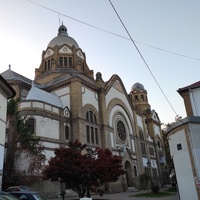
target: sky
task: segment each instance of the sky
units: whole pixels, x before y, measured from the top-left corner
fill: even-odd
[[[35,75],[35,68],[39,67],[41,60],[42,51],[46,49],[49,42],[57,35],[59,26],[62,22],[67,27],[68,35],[75,39],[81,49],[85,52],[87,63],[90,69],[94,70],[94,75],[98,72],[102,72],[102,77],[104,81],[108,81],[113,74],[117,74],[121,79],[126,89],[127,93],[130,93],[132,85],[137,82],[142,83],[148,93],[148,100],[152,108],[157,112],[162,123],[167,124],[175,121],[176,115],[180,115],[182,118],[186,117],[185,109],[182,97],[177,92],[178,89],[199,81],[200,67],[200,0],[112,0],[112,5],[109,0],[18,0],[0,0],[0,73],[7,71],[9,63],[12,70],[33,80]],[[123,23],[124,27],[115,12],[112,6],[113,5]],[[136,45],[141,54],[137,52]],[[134,45],[129,36],[134,40]]]

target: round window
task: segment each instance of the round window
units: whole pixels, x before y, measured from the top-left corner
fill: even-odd
[[[126,139],[126,130],[123,122],[122,121],[118,121],[117,124],[117,132],[120,139],[120,140],[124,142]]]

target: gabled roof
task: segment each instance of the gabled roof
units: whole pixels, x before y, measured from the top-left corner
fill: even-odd
[[[10,86],[4,78],[0,75],[0,83],[3,83],[1,84],[0,84],[3,90],[4,89],[5,90],[8,96],[8,98],[11,98],[15,96],[16,94],[15,90]]]
[[[105,88],[107,93],[113,85],[116,80],[118,80],[120,84],[121,85],[123,90],[126,95],[127,95],[127,92],[121,79],[117,74],[114,74],[114,76],[113,74],[109,80],[105,82]]]
[[[121,79],[117,74],[113,74],[115,75],[112,75],[110,79],[106,82],[105,83],[105,89],[107,94],[112,87],[113,87],[115,82],[118,81],[121,87],[119,88],[121,88],[120,91],[121,92],[126,96],[128,103],[129,101],[130,106],[133,106],[133,103],[132,105],[131,100],[128,94],[127,93],[127,92]]]
[[[81,73],[79,73],[73,69],[69,69],[69,71],[65,74],[55,78],[50,81],[49,82],[42,85],[38,85],[39,88],[44,89],[49,88],[49,87],[61,84],[64,82],[65,82],[75,77],[79,78],[85,81],[90,84],[94,85],[94,80],[88,77]],[[58,71],[57,69],[56,71]]]
[[[9,65],[9,69],[5,71],[1,74],[3,78],[7,81],[21,81],[30,85],[31,85],[32,81],[32,80],[25,77],[11,70],[11,68]]]
[[[25,100],[33,100],[40,101],[51,104],[52,105],[62,108],[63,108],[63,105],[60,98],[57,96],[53,94],[49,93],[34,86],[34,84],[33,84],[31,89],[28,94]]]
[[[196,82],[190,85],[186,86],[182,88],[179,88],[177,91],[179,94],[184,91],[186,91],[190,89],[192,89],[199,88],[200,86],[200,81],[199,81],[197,82]]]

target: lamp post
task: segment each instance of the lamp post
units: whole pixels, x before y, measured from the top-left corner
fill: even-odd
[[[92,157],[93,151],[91,147],[87,146],[86,148],[87,154],[91,157]]]
[[[151,188],[152,183],[153,179],[152,181],[151,170],[151,163],[148,159],[146,164],[147,164],[148,173],[150,186]]]
[[[149,160],[148,160],[146,164],[147,164],[148,168],[148,173],[151,178],[151,169],[150,168],[151,164]]]
[[[63,200],[65,200],[65,192],[63,188],[63,183],[61,178],[58,178],[58,179],[60,183],[60,193],[61,191],[60,195]]]
[[[91,159],[92,157],[93,152],[92,148],[87,146],[86,148],[87,154]],[[88,179],[87,192],[87,197],[90,198],[91,197],[90,193],[90,189],[89,178],[89,173],[88,175]],[[88,170],[89,170],[89,169],[88,168]]]

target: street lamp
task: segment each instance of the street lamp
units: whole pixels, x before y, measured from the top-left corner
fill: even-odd
[[[151,164],[149,160],[148,160],[146,164],[147,164],[148,168],[148,175],[151,176],[151,172],[150,167]]]
[[[87,154],[91,157],[92,157],[93,151],[91,147],[87,146],[86,148]]]
[[[60,190],[61,192],[59,196],[64,200],[65,200],[65,192],[63,188],[63,183],[61,178],[58,178],[58,179],[60,183]]]
[[[86,148],[87,154],[91,159],[93,155],[93,151],[91,147],[87,146]],[[88,182],[87,195],[88,199],[89,198],[91,197],[90,192],[90,188],[89,181]],[[89,180],[89,175],[88,174],[88,178]],[[88,170],[89,170],[89,169],[88,168]]]
[[[148,175],[150,178],[151,179],[152,179],[151,172],[151,163],[148,159],[146,165],[147,163]]]

